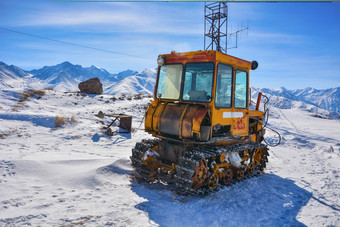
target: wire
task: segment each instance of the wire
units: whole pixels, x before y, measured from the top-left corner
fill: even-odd
[[[265,139],[263,136],[263,140],[268,146],[273,147],[275,147],[279,145],[281,142],[281,137],[280,133],[273,129],[268,126],[265,127],[276,133],[279,137],[279,140],[276,144],[272,145],[274,144],[269,144]]]
[[[279,145],[281,142],[281,137],[280,133],[275,130],[271,128],[267,125],[269,118],[269,108],[266,108],[267,103],[268,105],[269,99],[266,95],[262,94],[262,96],[266,98],[266,101],[264,103],[264,119],[266,119],[265,123],[263,127],[264,128],[262,129],[267,128],[272,131],[276,133],[279,137],[279,142],[274,145],[270,144],[266,141],[264,137],[263,136],[263,140],[268,146],[272,147],[275,147]]]
[[[142,59],[153,60],[153,59],[143,57],[135,55],[128,54],[112,51],[99,48],[82,45],[69,42],[62,41],[45,37],[31,34],[23,32],[13,30],[1,27],[0,28],[0,29],[14,33],[15,33],[28,36],[37,38],[47,40],[64,44],[71,45],[84,48],[100,51],[114,54],[126,56]]]
[[[147,110],[148,109],[144,109],[144,114],[139,126],[138,127],[133,135],[134,136],[140,128],[142,125],[146,116]]]
[[[266,101],[264,103],[264,119],[266,119],[265,123],[263,127],[264,129],[267,125],[268,120],[269,118],[269,109],[266,108],[267,103],[268,105],[269,99],[266,95],[262,94],[262,96],[266,98]]]
[[[134,136],[140,128],[144,121],[145,115],[145,113],[141,121],[139,126],[138,127],[135,131],[133,135]]]

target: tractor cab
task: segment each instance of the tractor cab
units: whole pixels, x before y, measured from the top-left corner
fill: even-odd
[[[209,51],[201,51],[181,53],[171,52],[171,54],[160,55],[157,61],[159,66],[154,94],[154,99],[151,103],[147,111],[145,121],[145,130],[157,137],[174,140],[193,141],[204,143],[233,143],[241,140],[246,141],[261,142],[263,135],[262,124],[264,113],[257,110],[249,110],[250,97],[249,86],[249,70],[257,68],[257,61],[250,62],[216,51],[211,50]]]

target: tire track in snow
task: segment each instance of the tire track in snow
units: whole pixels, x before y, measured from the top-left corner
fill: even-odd
[[[286,126],[286,130],[281,129],[288,137],[292,136],[287,144],[289,145],[299,144],[298,149],[293,149],[294,153],[293,154],[285,157],[290,157],[288,160],[289,162],[293,161],[290,158],[298,159],[298,166],[293,167],[300,171],[307,173],[299,178],[293,177],[287,177],[293,180],[299,185],[313,194],[312,199],[330,209],[330,212],[337,216],[340,210],[337,200],[334,196],[333,192],[336,192],[340,186],[329,174],[338,172],[335,166],[329,165],[326,160],[326,157],[322,150],[323,146],[330,146],[330,144],[337,144],[338,141],[329,137],[324,137],[310,131],[301,129],[298,125],[285,114],[283,110],[277,109],[285,122],[287,122]],[[306,169],[306,163],[310,163]],[[320,143],[323,145],[320,148]],[[291,155],[297,156],[295,158]],[[285,149],[286,151],[291,149]]]

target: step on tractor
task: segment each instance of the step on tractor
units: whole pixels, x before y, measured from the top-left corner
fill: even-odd
[[[145,131],[153,135],[155,139],[145,139],[137,143],[133,149],[131,159],[134,170],[135,176],[148,182],[159,182],[174,183],[181,192],[192,194],[199,194],[215,190],[221,185],[227,185],[261,173],[266,166],[268,151],[267,146],[262,143],[265,132],[263,125],[265,112],[259,110],[261,95],[259,95],[255,108],[250,109],[251,95],[249,84],[249,71],[257,69],[258,63],[254,61],[250,62],[213,50],[180,53],[174,52],[158,56],[158,70],[153,99],[147,109],[145,117]]]

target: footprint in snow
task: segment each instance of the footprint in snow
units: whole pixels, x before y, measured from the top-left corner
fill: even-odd
[[[10,177],[14,176],[17,173],[13,170],[15,169],[15,165],[9,161],[4,160],[0,160],[0,183],[2,183],[7,182],[7,178]]]

